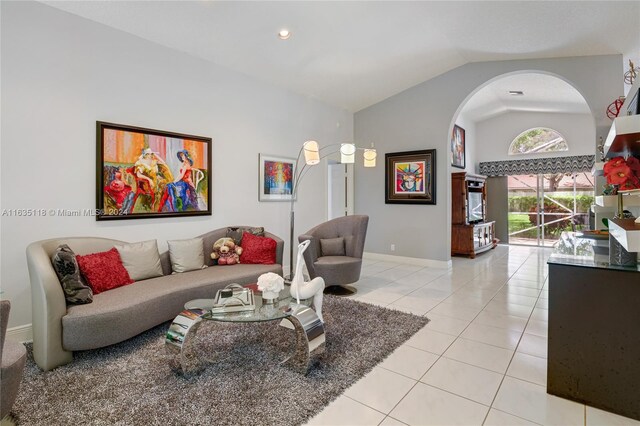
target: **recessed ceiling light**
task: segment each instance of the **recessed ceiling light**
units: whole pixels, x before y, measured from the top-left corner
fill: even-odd
[[[289,30],[285,29],[281,29],[278,33],[278,37],[282,40],[286,40],[290,38],[291,34],[291,33]]]
[[[510,90],[508,93],[513,96],[520,96],[524,95],[524,93],[523,91],[515,90]]]

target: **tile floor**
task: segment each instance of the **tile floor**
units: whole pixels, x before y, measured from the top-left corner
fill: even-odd
[[[637,421],[546,394],[547,318],[548,298],[546,261],[551,249],[516,246],[500,246],[474,259],[454,258],[451,270],[380,261],[364,260],[361,280],[357,284],[356,300],[429,317],[431,322],[310,421],[309,425],[605,425],[640,425]]]

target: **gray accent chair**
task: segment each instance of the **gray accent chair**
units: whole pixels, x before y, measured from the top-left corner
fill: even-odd
[[[26,361],[26,349],[24,345],[18,342],[6,341],[5,339],[10,309],[10,301],[4,300],[0,302],[0,318],[1,331],[0,350],[0,362],[1,366],[0,379],[0,419],[3,419],[9,415],[12,407],[17,397]]]
[[[346,285],[357,282],[360,277],[364,247],[369,217],[365,215],[353,215],[333,219],[316,226],[298,237],[299,243],[311,239],[311,243],[304,253],[305,263],[311,279],[321,276],[325,281],[325,293],[346,296],[354,294],[358,291],[354,287]],[[340,238],[344,238],[344,249],[345,255],[324,255],[322,249],[322,240]]]

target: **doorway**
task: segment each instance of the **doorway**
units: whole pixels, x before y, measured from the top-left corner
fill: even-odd
[[[349,177],[347,164],[328,162],[328,182],[327,186],[328,190],[327,216],[328,220],[347,215],[349,214]]]
[[[589,208],[594,201],[594,185],[593,178],[586,172],[566,173],[519,175],[508,176],[508,214],[509,244],[516,244],[546,247],[552,247],[564,231],[579,231],[583,229],[588,229]]]

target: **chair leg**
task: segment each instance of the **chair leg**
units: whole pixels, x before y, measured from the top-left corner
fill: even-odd
[[[329,294],[344,297],[355,295],[357,293],[357,289],[355,287],[348,285],[333,285],[327,286],[324,290],[324,294]]]

